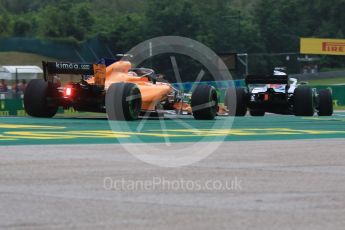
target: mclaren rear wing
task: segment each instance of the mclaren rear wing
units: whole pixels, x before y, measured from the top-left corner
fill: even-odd
[[[42,63],[44,74],[44,78],[47,82],[50,75],[51,76],[59,74],[77,75],[88,76],[94,76],[96,85],[104,85],[105,78],[106,74],[106,65],[104,64],[81,64],[77,63],[61,62],[47,62],[43,61]]]
[[[288,75],[248,75],[245,79],[245,81],[246,85],[253,84],[284,84],[288,85],[289,83],[289,79]]]

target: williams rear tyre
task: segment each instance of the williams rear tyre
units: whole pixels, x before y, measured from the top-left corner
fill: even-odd
[[[265,116],[265,111],[261,110],[250,110],[250,115],[253,116],[257,117],[264,116]]]
[[[34,79],[36,80],[31,80],[28,84],[24,94],[24,107],[27,114],[33,117],[46,118],[50,118],[56,115],[58,109],[58,105],[51,105],[49,104],[47,99],[49,95],[53,95],[56,93],[51,91],[56,91],[55,87],[54,89],[49,87],[47,82],[41,79]]]
[[[193,115],[196,120],[212,120],[217,116],[218,106],[218,102],[217,93],[214,87],[206,85],[200,85],[198,86],[197,86],[192,94],[191,103]]]
[[[297,116],[313,116],[315,111],[314,102],[314,97],[312,89],[308,86],[306,86],[302,85],[295,89],[294,93],[293,114]]]
[[[328,89],[324,89],[326,90],[319,90],[318,93],[318,115],[321,116],[332,116],[333,114],[333,105],[332,92]]]
[[[142,100],[140,91],[136,84],[130,83],[114,83],[109,87],[107,91],[105,100],[106,110],[107,115],[109,120],[126,121],[130,121],[137,120],[140,113],[141,109]]]
[[[245,116],[247,112],[247,96],[246,89],[244,88],[230,88],[226,91],[224,103],[227,108],[229,111],[229,115],[232,116]]]

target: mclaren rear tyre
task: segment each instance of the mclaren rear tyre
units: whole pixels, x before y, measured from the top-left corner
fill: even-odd
[[[232,116],[237,116],[242,117],[246,115],[247,111],[247,96],[246,89],[244,88],[230,88],[226,91],[224,103],[227,108],[229,111],[229,115]]]
[[[265,111],[261,110],[250,110],[250,115],[256,117],[260,117],[265,116]]]
[[[141,109],[142,100],[140,91],[136,84],[130,83],[114,83],[109,87],[107,91],[105,100],[106,110],[107,115],[109,120],[124,121],[132,121],[137,120],[140,113]]]
[[[313,116],[315,111],[314,102],[314,97],[312,89],[308,86],[302,85],[295,89],[294,94],[294,98],[293,109],[294,115],[299,116]]]
[[[49,87],[47,82],[41,79],[36,79],[30,81],[25,91],[24,96],[24,107],[27,114],[33,117],[46,118],[50,118],[56,115],[58,108],[58,106],[49,104],[47,99],[49,95],[55,95],[53,94],[55,93],[51,91],[56,91],[57,93],[57,90]]]
[[[333,103],[332,94],[330,90],[328,89],[324,89],[326,90],[319,90],[318,93],[318,115],[321,116],[332,116],[333,114]]]
[[[198,85],[192,94],[191,103],[193,115],[196,120],[212,120],[217,116],[218,106],[218,100],[217,93],[214,87],[206,85]]]

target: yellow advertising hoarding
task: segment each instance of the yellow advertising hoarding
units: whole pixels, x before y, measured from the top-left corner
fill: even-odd
[[[308,38],[301,38],[300,43],[300,52],[303,54],[312,54],[331,55],[345,55],[345,39],[328,39]]]

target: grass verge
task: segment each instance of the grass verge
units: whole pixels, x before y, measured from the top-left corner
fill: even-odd
[[[7,65],[30,65],[41,66],[43,60],[46,61],[58,61],[55,59],[51,58],[34,54],[29,53],[13,52],[0,52],[0,66]]]
[[[333,78],[321,79],[310,80],[308,81],[310,85],[335,85],[344,84],[345,86],[345,77],[341,77],[337,78]]]

